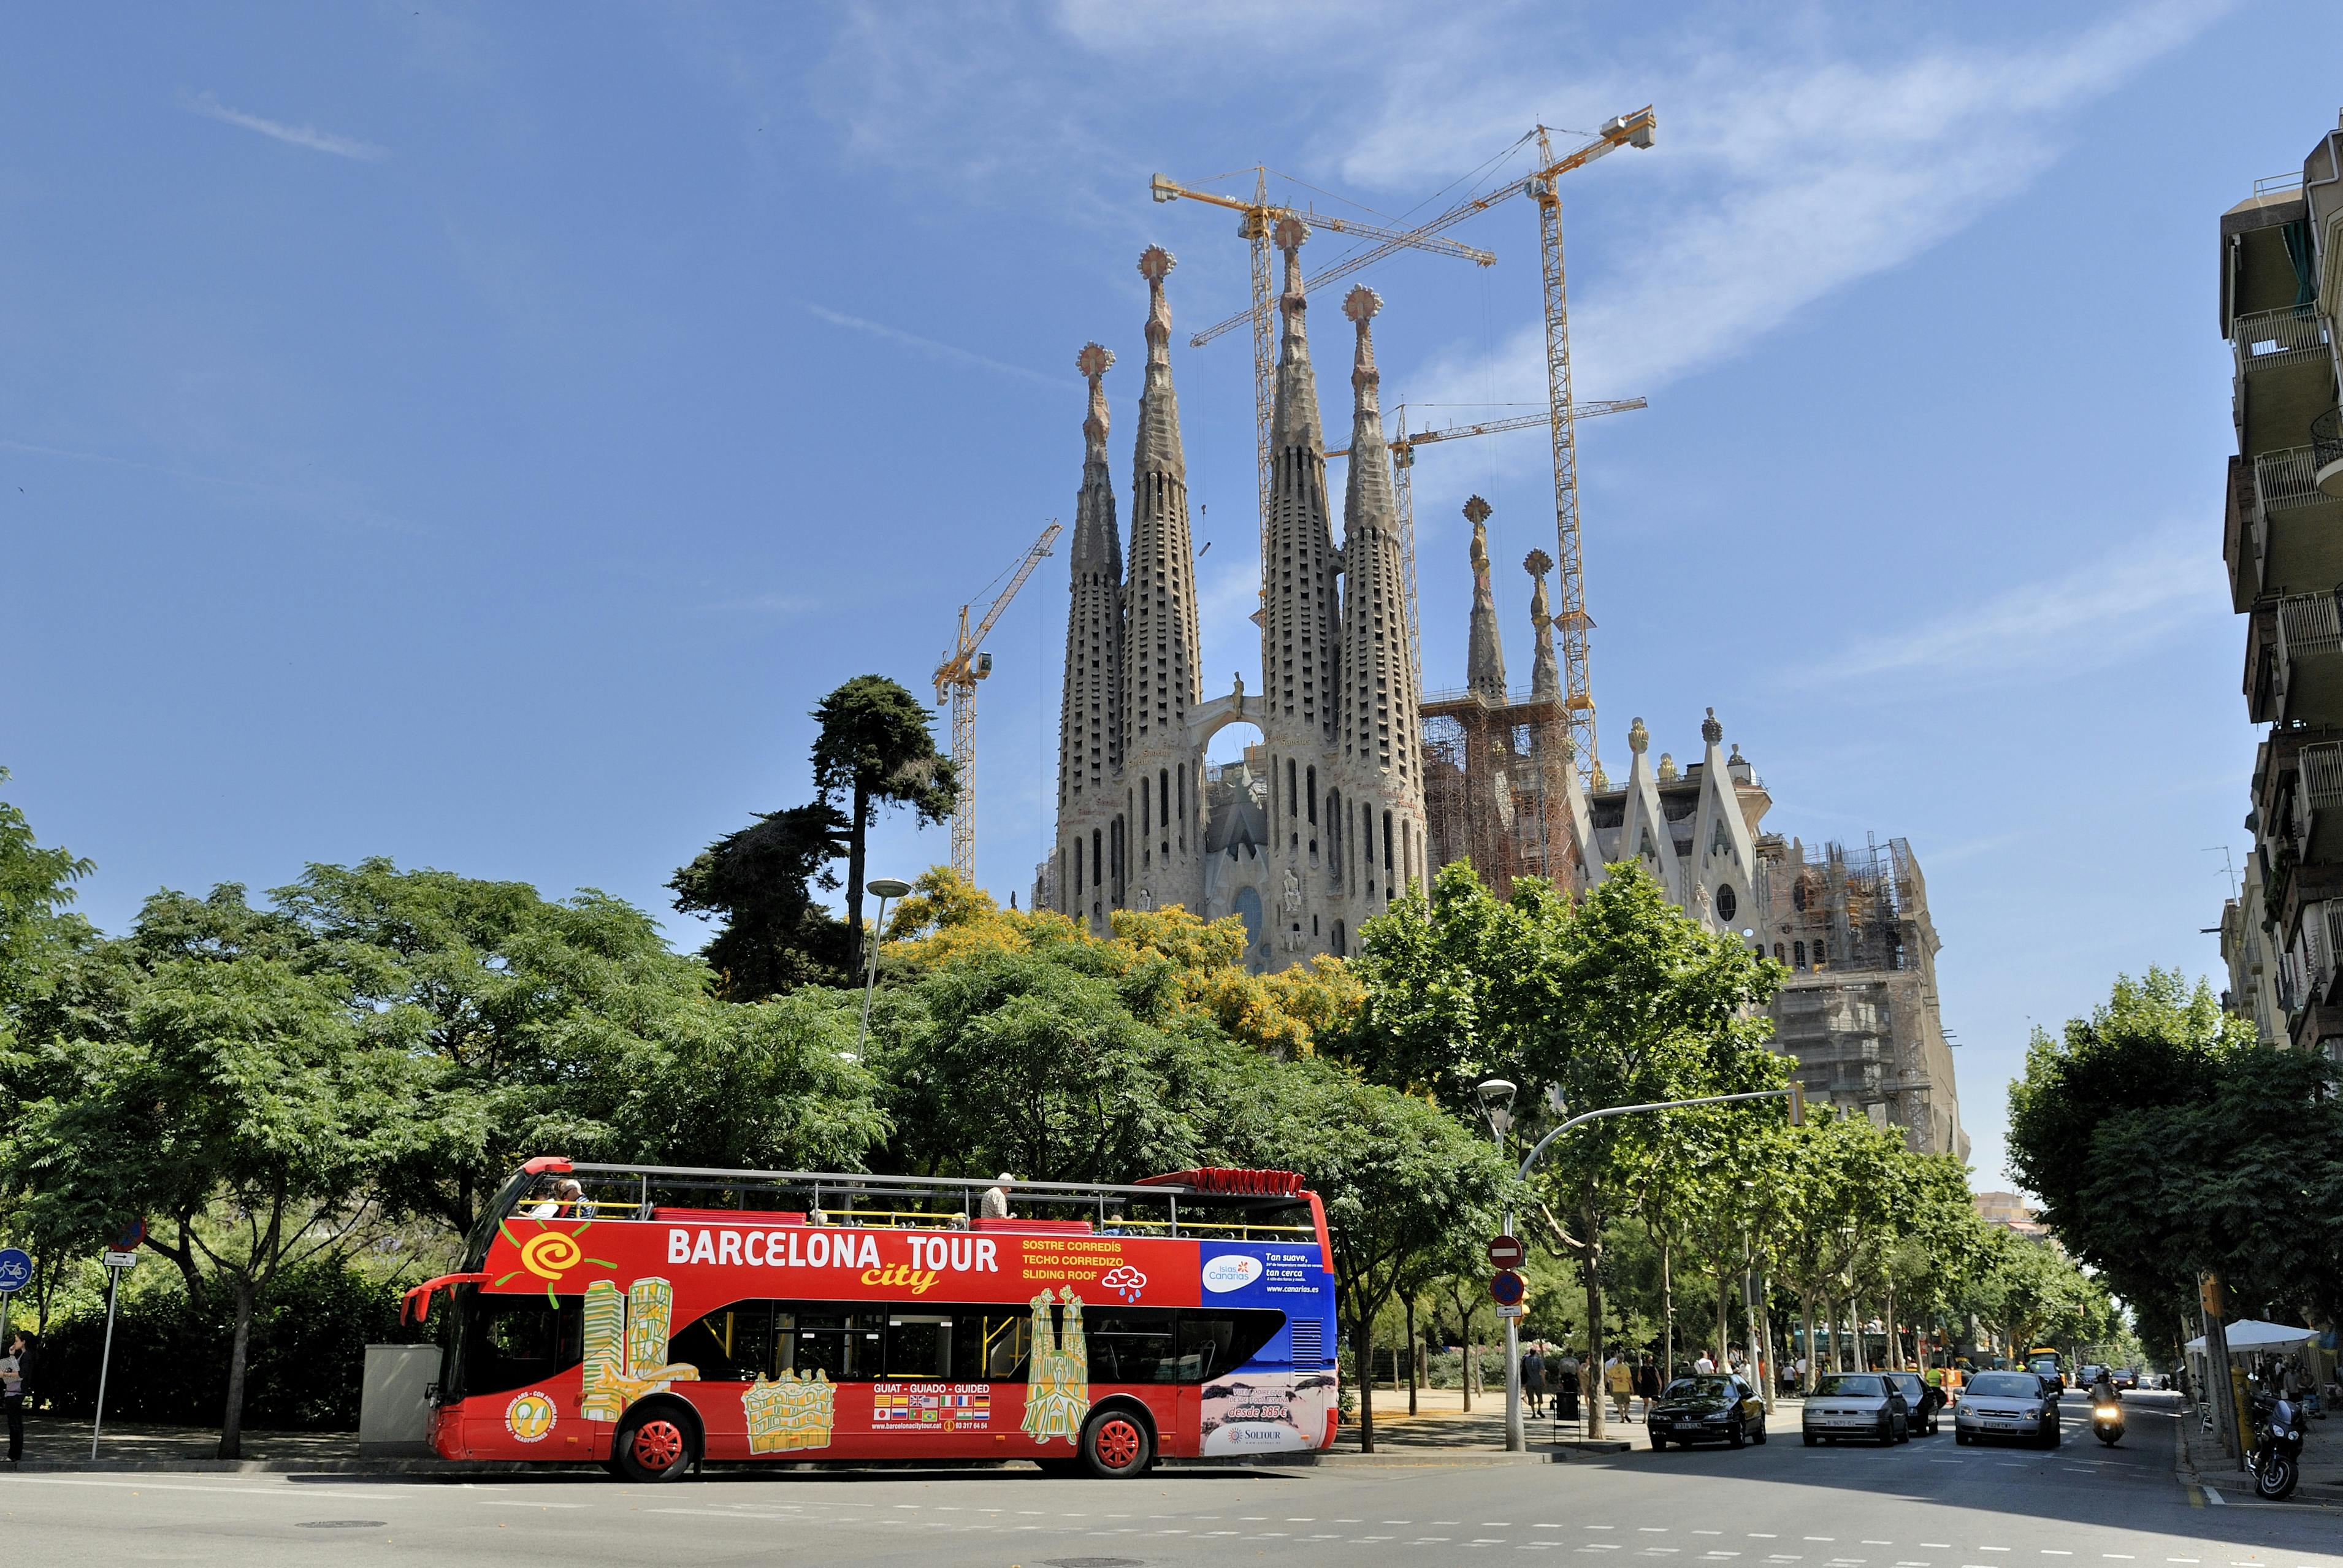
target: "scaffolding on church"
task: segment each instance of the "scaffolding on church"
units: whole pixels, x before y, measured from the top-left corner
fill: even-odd
[[[1898,839],[1851,847],[1834,841],[1810,847],[1794,841],[1774,853],[1761,853],[1754,879],[1756,907],[1776,921],[1786,920],[1821,943],[1818,965],[1833,970],[1908,970],[1921,965],[1916,923],[1926,920],[1926,889],[1907,839]]]
[[[1426,694],[1423,709],[1423,761],[1428,840],[1434,867],[1466,859],[1498,897],[1507,897],[1517,876],[1547,876],[1574,893],[1584,880],[1570,824],[1564,775],[1572,763],[1570,727],[1560,698],[1515,693],[1500,701],[1477,691],[1459,690]]]

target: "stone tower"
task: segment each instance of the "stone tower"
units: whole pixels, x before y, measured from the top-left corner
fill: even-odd
[[[1355,948],[1358,927],[1426,874],[1420,693],[1370,324],[1382,301],[1355,288],[1344,307],[1357,328],[1353,430],[1342,550],[1334,548],[1326,494],[1325,446],[1308,344],[1299,251],[1308,230],[1289,218],[1274,233],[1284,260],[1283,327],[1275,389],[1272,501],[1266,517],[1261,684],[1250,696],[1241,674],[1225,695],[1204,698],[1186,477],[1170,359],[1169,254],[1151,246],[1139,264],[1149,287],[1146,370],[1138,415],[1127,568],[1115,539],[1101,377],[1112,357],[1094,344],[1077,361],[1091,387],[1070,603],[1056,848],[1038,878],[1035,901],[1107,931],[1113,910],[1181,905],[1208,920],[1240,916],[1247,930],[1246,965],[1256,971]],[[1205,756],[1217,730],[1242,721],[1263,736],[1241,762],[1208,768]]]
[[[1184,457],[1170,361],[1171,318],[1163,284],[1175,262],[1161,246],[1150,246],[1139,263],[1150,290],[1146,367],[1135,441],[1130,574],[1125,592],[1124,813],[1138,853],[1119,863],[1111,890],[1113,904],[1121,905],[1133,889],[1145,889],[1147,904],[1195,903],[1201,892],[1202,750],[1191,740],[1190,725],[1202,698],[1197,612]]]
[[[1534,700],[1560,702],[1563,697],[1553,636],[1554,618],[1551,613],[1545,577],[1554,568],[1554,560],[1542,549],[1534,548],[1525,558],[1523,566],[1534,582],[1531,608],[1534,652],[1532,691]]]
[[[1079,882],[1082,909],[1104,898],[1099,890],[1119,800],[1123,706],[1123,568],[1121,544],[1107,453],[1108,409],[1101,380],[1115,356],[1094,341],[1079,351],[1077,367],[1089,382],[1089,406],[1084,426],[1084,471],[1076,503],[1061,713],[1058,800],[1061,854],[1069,896]]]
[[[1475,494],[1466,501],[1463,512],[1472,526],[1471,558],[1474,591],[1469,626],[1467,686],[1473,692],[1500,702],[1505,696],[1506,675],[1486,539],[1486,521],[1493,510],[1484,499]]]

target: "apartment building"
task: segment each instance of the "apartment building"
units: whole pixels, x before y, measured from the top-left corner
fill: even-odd
[[[2230,967],[2229,1008],[2256,1022],[2268,1042],[2343,1054],[2343,414],[2338,414],[2338,310],[2343,310],[2343,119],[2312,146],[2299,173],[2266,179],[2219,219],[2219,326],[2234,351],[2233,417],[2237,449],[2228,467],[2223,545],[2234,610],[2247,618],[2243,690],[2253,723],[2269,726],[2252,769],[2247,829],[2255,836],[2247,888],[2222,912],[2222,951]]]

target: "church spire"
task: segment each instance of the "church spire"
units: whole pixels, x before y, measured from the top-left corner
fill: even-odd
[[[1560,702],[1562,695],[1552,630],[1553,624],[1545,577],[1554,564],[1544,550],[1534,548],[1523,560],[1523,567],[1534,581],[1532,613],[1534,656],[1532,692],[1534,700]]]
[[[1264,674],[1272,718],[1284,721],[1270,738],[1273,749],[1335,743],[1340,727],[1337,641],[1342,622],[1335,579],[1338,570],[1326,501],[1324,444],[1306,331],[1307,302],[1298,252],[1309,235],[1308,226],[1290,216],[1278,220],[1272,236],[1283,256],[1282,335],[1275,381],[1272,439],[1273,469],[1269,518],[1269,584],[1265,584]]]
[[[1188,723],[1202,699],[1198,616],[1185,467],[1169,349],[1172,324],[1163,284],[1175,261],[1161,246],[1150,246],[1138,264],[1148,284],[1147,363],[1135,443],[1130,568],[1125,589],[1124,743],[1126,845],[1114,880],[1119,905],[1126,893],[1144,889],[1152,903],[1202,907],[1202,773],[1189,739]]]
[[[1411,651],[1415,629],[1408,623],[1402,542],[1398,537],[1390,457],[1383,429],[1371,323],[1383,303],[1373,290],[1361,285],[1345,296],[1342,312],[1355,326],[1353,425],[1345,498],[1343,627],[1340,662],[1344,699],[1342,726],[1346,754],[1375,770],[1413,779],[1414,748],[1407,742],[1419,731],[1420,696],[1415,688]]]
[[[1469,631],[1467,685],[1473,692],[1500,702],[1505,696],[1506,676],[1492,580],[1485,525],[1493,509],[1478,495],[1470,498],[1462,510],[1473,528],[1470,549],[1473,578],[1473,596]]]
[[[1089,382],[1089,407],[1083,427],[1085,453],[1071,556],[1069,618],[1061,701],[1059,799],[1061,822],[1081,820],[1103,805],[1122,746],[1122,566],[1119,524],[1107,456],[1108,410],[1101,382],[1115,356],[1094,341],[1079,351],[1075,366]]]

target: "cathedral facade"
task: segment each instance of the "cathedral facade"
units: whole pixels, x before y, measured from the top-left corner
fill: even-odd
[[[1333,538],[1299,250],[1308,231],[1289,217],[1274,232],[1284,264],[1272,441],[1274,463],[1261,589],[1262,667],[1255,691],[1239,673],[1227,693],[1205,698],[1185,467],[1170,358],[1169,253],[1151,246],[1138,264],[1150,289],[1145,370],[1135,437],[1127,557],[1110,470],[1104,378],[1114,356],[1093,342],[1077,358],[1091,388],[1072,548],[1054,849],[1038,875],[1034,905],[1058,910],[1105,935],[1112,910],[1181,905],[1210,920],[1238,915],[1247,930],[1246,967],[1258,972],[1355,949],[1358,927],[1428,874],[1421,700],[1370,325],[1382,301],[1359,286],[1342,303],[1354,329],[1353,431],[1341,545]],[[1205,759],[1214,735],[1238,722],[1261,731],[1241,761],[1215,768]]]

